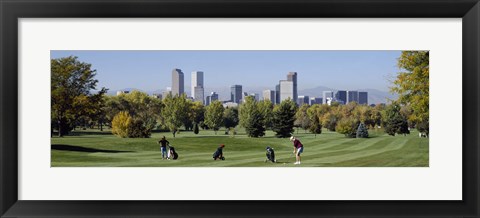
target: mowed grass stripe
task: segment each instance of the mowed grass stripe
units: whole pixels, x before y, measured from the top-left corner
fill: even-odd
[[[382,153],[388,151],[398,150],[404,146],[408,140],[409,139],[395,139],[397,140],[393,141],[386,145],[381,144],[377,144],[383,148],[372,149],[368,149],[354,152],[350,153],[339,154],[326,157],[317,157],[309,159],[308,160],[309,161],[313,161],[317,163],[333,163],[361,158],[370,156]],[[307,160],[308,159],[306,157],[305,160]]]

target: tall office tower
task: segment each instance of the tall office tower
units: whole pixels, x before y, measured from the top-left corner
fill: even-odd
[[[263,93],[263,100],[268,100],[272,102],[274,105],[275,103],[275,91],[271,90],[264,90]]]
[[[280,85],[280,101],[279,103],[283,102],[284,100],[291,99],[293,102],[294,85],[293,81],[282,80],[281,79],[279,83]],[[295,100],[294,102],[296,102]]]
[[[200,86],[196,86],[194,89],[194,94],[196,95],[192,96],[194,101],[199,102],[204,103],[204,88]]]
[[[289,72],[287,76],[287,80],[293,82],[293,96],[292,100],[295,102],[296,102],[298,97],[297,76],[297,72]]]
[[[280,102],[280,84],[277,84],[275,88],[275,104],[279,104]]]
[[[327,104],[327,98],[334,98],[334,92],[332,91],[323,91],[323,100],[322,104]]]
[[[347,102],[345,103],[349,103],[354,101],[358,103],[358,91],[347,91]]]
[[[304,104],[310,105],[310,97],[308,96],[298,96],[297,103],[300,106]]]
[[[200,87],[204,88],[204,73],[201,71],[193,71],[191,74],[191,96],[195,98],[196,94],[195,91],[195,87]],[[201,99],[195,99],[196,101]],[[202,95],[204,95],[203,93]],[[203,99],[202,100],[203,102]]]
[[[176,68],[172,70],[172,95],[182,95],[184,92],[184,76],[183,72],[179,69],[176,69]]]
[[[346,104],[347,100],[347,92],[342,90],[340,90],[335,93],[335,98],[342,104]]]
[[[240,103],[240,101],[242,98],[242,85],[232,85],[231,88],[231,101],[235,103]]]
[[[358,103],[360,104],[364,104],[368,105],[368,92],[358,92]]]
[[[211,101],[214,101],[219,100],[219,95],[215,92],[211,92]]]
[[[207,96],[205,99],[205,104],[206,106],[210,105],[211,101],[211,96]]]

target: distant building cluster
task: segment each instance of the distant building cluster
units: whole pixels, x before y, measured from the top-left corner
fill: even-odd
[[[279,84],[275,85],[275,89],[270,89],[264,90],[261,94],[262,100],[269,100],[274,104],[278,104],[285,100],[289,99],[295,102],[299,105],[308,104],[308,105],[321,104],[325,104],[330,105],[335,102],[339,104],[347,104],[351,102],[356,102],[359,104],[368,104],[368,92],[358,91],[353,90],[349,91],[342,90],[334,91],[324,91],[320,97],[304,95],[298,96],[298,72],[289,72],[286,77],[286,80],[279,80]],[[204,71],[193,71],[191,75],[191,92],[188,98],[193,101],[200,102],[205,105],[209,105],[214,101],[219,100],[219,96],[216,92],[212,92],[207,96],[205,96]],[[243,102],[247,96],[253,96],[255,100],[260,101],[260,94],[243,92],[243,87],[239,84],[230,85],[230,99],[222,102],[225,107],[232,107],[237,106]],[[180,95],[184,94],[184,73],[179,69],[176,68],[172,70],[172,86],[167,88],[162,94],[153,94],[152,96],[156,98],[161,98],[169,94],[176,95]],[[120,91],[116,93],[119,95],[129,91]]]

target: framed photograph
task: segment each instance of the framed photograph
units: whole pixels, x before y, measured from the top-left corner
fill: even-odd
[[[455,1],[436,0],[394,1],[246,1],[92,1],[86,0],[44,1],[1,1],[0,148],[0,217],[15,217],[298,217],[378,216],[385,217],[479,217],[478,131],[479,37],[480,6],[477,0]]]

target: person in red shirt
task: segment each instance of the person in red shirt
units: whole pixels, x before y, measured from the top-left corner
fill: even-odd
[[[293,152],[296,156],[296,162],[293,164],[301,164],[301,158],[300,154],[303,153],[303,145],[298,139],[293,136],[290,139],[290,141],[292,141],[294,146],[294,150]]]

